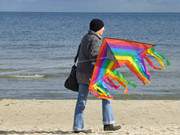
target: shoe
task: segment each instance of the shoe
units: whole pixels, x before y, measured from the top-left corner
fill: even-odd
[[[115,126],[112,124],[108,124],[110,125],[104,125],[104,131],[115,131],[120,129],[122,127],[119,125]]]
[[[87,129],[89,130],[76,130],[72,132],[76,133],[93,133],[91,129]]]

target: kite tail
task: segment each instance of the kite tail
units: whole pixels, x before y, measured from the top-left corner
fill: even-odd
[[[106,84],[102,83],[104,81],[100,82],[102,81],[98,81],[96,84],[90,85],[89,89],[91,93],[92,94],[96,97],[102,99],[112,99],[112,96],[111,96],[107,86]]]
[[[123,81],[124,79],[124,83],[125,82],[129,85],[134,88],[138,86],[132,81],[127,80],[125,76],[119,72],[117,70],[116,72],[118,73],[116,73],[118,77],[122,79]]]
[[[148,58],[148,57],[146,54],[145,58],[147,62],[148,62],[151,67],[157,70],[161,70],[166,68],[165,67],[169,65],[170,65],[170,63],[168,59],[167,59],[161,54],[154,50],[156,49],[153,48],[149,48],[147,51],[147,55],[148,54],[156,59],[160,66],[155,66],[151,60],[152,59]],[[164,64],[166,63],[166,65]],[[164,62],[165,60],[165,63]]]
[[[136,84],[132,81],[128,81],[122,74],[115,70],[113,71],[108,71],[108,72],[104,77],[103,79],[106,84],[110,90],[111,89],[113,88],[117,90],[118,90],[120,86],[124,87],[124,94],[127,94],[128,92],[128,85],[131,85],[132,87],[136,87]],[[116,81],[118,84],[115,84]],[[115,81],[112,81],[113,80]]]

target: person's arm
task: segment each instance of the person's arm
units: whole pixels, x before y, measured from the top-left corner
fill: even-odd
[[[91,42],[90,47],[89,58],[93,65],[95,64],[96,60],[97,57],[99,52],[100,44],[99,40],[95,39],[94,38]]]

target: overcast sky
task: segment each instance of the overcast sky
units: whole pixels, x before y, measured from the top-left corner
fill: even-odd
[[[0,11],[36,11],[55,12],[180,12],[180,0],[0,0]]]

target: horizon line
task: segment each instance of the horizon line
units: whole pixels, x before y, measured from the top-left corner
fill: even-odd
[[[122,11],[124,12],[120,11],[115,12],[113,11],[108,11],[110,12],[105,11],[99,12],[101,11],[95,11],[97,12],[91,11],[0,11],[1,12],[11,12],[26,13],[180,13],[180,12],[168,11],[164,12],[166,11],[161,12],[157,11],[158,12],[154,11],[141,11],[143,12],[137,11],[139,12],[135,11],[137,12],[129,11],[126,12]]]

